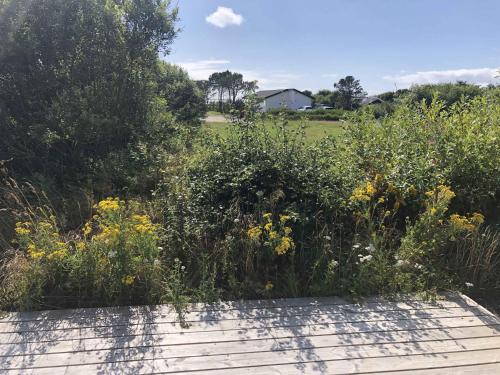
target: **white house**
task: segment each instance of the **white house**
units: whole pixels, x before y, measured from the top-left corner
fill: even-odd
[[[286,108],[296,110],[302,107],[307,106],[312,106],[312,98],[298,90],[294,89],[279,89],[277,90],[268,90],[258,91],[256,94],[259,99],[261,99],[260,106],[261,110],[265,112],[271,109],[280,108]]]

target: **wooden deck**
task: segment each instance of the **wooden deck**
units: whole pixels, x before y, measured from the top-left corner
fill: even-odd
[[[65,310],[11,314],[0,318],[0,374],[140,374],[145,373],[251,375],[270,374],[349,374],[353,373],[430,374],[500,374],[500,320],[465,296],[458,295],[433,303],[412,299],[391,302],[380,299],[369,299],[360,304],[352,304],[338,298],[304,299],[234,302],[215,305],[192,305],[185,318],[190,327],[182,329],[175,313],[167,306]]]

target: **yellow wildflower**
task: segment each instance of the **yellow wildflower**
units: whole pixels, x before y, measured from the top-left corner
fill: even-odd
[[[274,286],[272,282],[270,281],[268,281],[265,286],[265,290],[268,291],[272,290]]]
[[[367,195],[371,197],[372,196],[376,194],[376,189],[374,185],[370,182],[367,182],[366,189],[366,191]]]
[[[51,260],[55,258],[57,258],[60,260],[64,259],[68,254],[68,253],[67,249],[61,249],[59,250],[53,251],[53,252],[47,255],[47,259]]]
[[[85,250],[86,245],[85,242],[81,241],[79,241],[75,243],[75,247],[78,251],[82,251]]]
[[[370,200],[370,198],[366,193],[364,188],[355,188],[350,198],[351,201],[359,201],[361,202]]]
[[[247,232],[247,235],[253,240],[259,240],[262,233],[262,229],[258,226],[253,226],[255,227],[250,227]]]
[[[16,222],[15,227],[15,232],[19,235],[27,235],[31,233],[31,230],[29,229],[30,223],[28,222]]]
[[[275,240],[273,239],[277,238],[277,232],[272,230],[269,233],[269,240]]]
[[[134,283],[135,279],[135,276],[129,275],[122,277],[121,281],[124,285],[128,285],[129,286]]]
[[[473,213],[471,218],[469,219],[473,222],[478,225],[483,224],[484,222],[484,215],[480,214],[482,213],[475,212],[477,213]]]
[[[437,213],[437,209],[434,207],[433,206],[430,210],[430,214],[433,215],[435,215]]]
[[[378,204],[379,203],[381,204],[385,202],[385,198],[384,197],[380,197],[378,200]]]
[[[38,259],[44,256],[45,255],[45,251],[38,250],[35,245],[36,244],[30,243],[32,244],[29,244],[27,249],[28,251],[28,255],[33,259]]]
[[[280,222],[283,224],[290,220],[291,218],[290,216],[286,215],[280,215]]]
[[[272,228],[272,224],[273,225],[271,221],[269,222],[264,225],[264,229],[269,232]]]
[[[476,225],[470,221],[464,216],[456,214],[451,214],[450,219],[451,223],[459,230],[473,231],[476,229]]]
[[[376,185],[380,185],[383,182],[384,178],[381,174],[376,174],[374,180],[374,181]]]
[[[87,236],[92,232],[92,224],[90,221],[86,223],[83,229],[83,233],[86,237]]]
[[[41,221],[39,224],[39,226],[43,229],[51,229],[53,228],[53,224],[47,221]]]
[[[141,215],[135,214],[131,216],[132,220],[138,223],[144,224],[148,224],[151,222],[148,216],[146,215]]]
[[[438,187],[433,190],[426,192],[425,194],[428,198],[432,198],[441,199],[448,202],[453,198],[455,197],[455,193],[453,192],[449,186],[441,185],[438,186]]]
[[[98,212],[102,214],[103,213],[112,212],[120,209],[121,203],[118,198],[113,198],[109,197],[104,200],[100,201],[95,207],[97,208]]]
[[[289,227],[284,227],[283,230],[285,234],[286,235],[288,236],[292,231],[293,230]]]
[[[44,256],[45,254],[45,252],[43,251],[35,251],[28,254],[34,259],[38,259]]]
[[[102,232],[95,236],[95,240],[102,241],[106,243],[113,242],[117,240],[120,234],[120,226],[117,224],[112,224],[108,226],[106,225],[101,226]]]
[[[289,237],[286,236],[281,238],[281,243],[276,246],[275,250],[278,255],[282,255],[286,253],[286,252],[294,247],[294,245],[293,240]]]
[[[417,195],[417,190],[414,185],[411,185],[408,189],[408,194],[411,196],[413,196]]]
[[[389,193],[393,193],[397,191],[395,185],[393,183],[389,182],[388,185],[387,190]]]
[[[30,229],[25,228],[21,227],[17,227],[16,226],[15,231],[18,235],[26,235],[31,233]]]
[[[449,200],[450,200],[456,196],[456,195],[451,189],[449,186],[441,185],[437,187],[440,194],[444,199]]]
[[[136,224],[134,227],[135,231],[141,234],[152,234],[154,233],[155,227],[153,224],[149,223],[150,224]]]

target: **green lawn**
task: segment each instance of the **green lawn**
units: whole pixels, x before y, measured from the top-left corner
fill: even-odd
[[[224,115],[221,112],[215,111],[208,111],[207,114],[207,116],[211,116]]]
[[[301,124],[305,124],[305,133],[307,141],[313,142],[327,136],[339,137],[343,134],[346,123],[330,121],[289,121],[289,125],[293,128],[298,128]],[[226,135],[230,126],[233,124],[230,123],[213,122],[209,123],[205,123],[202,127],[208,131],[214,132],[222,136]],[[272,127],[272,122],[266,122],[266,126]]]

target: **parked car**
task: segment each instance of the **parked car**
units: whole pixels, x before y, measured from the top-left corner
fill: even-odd
[[[334,109],[333,107],[322,104],[318,105],[317,105],[313,108],[318,109],[327,110]]]
[[[298,111],[306,111],[314,109],[311,107],[313,106],[303,106],[299,108],[298,107]]]

